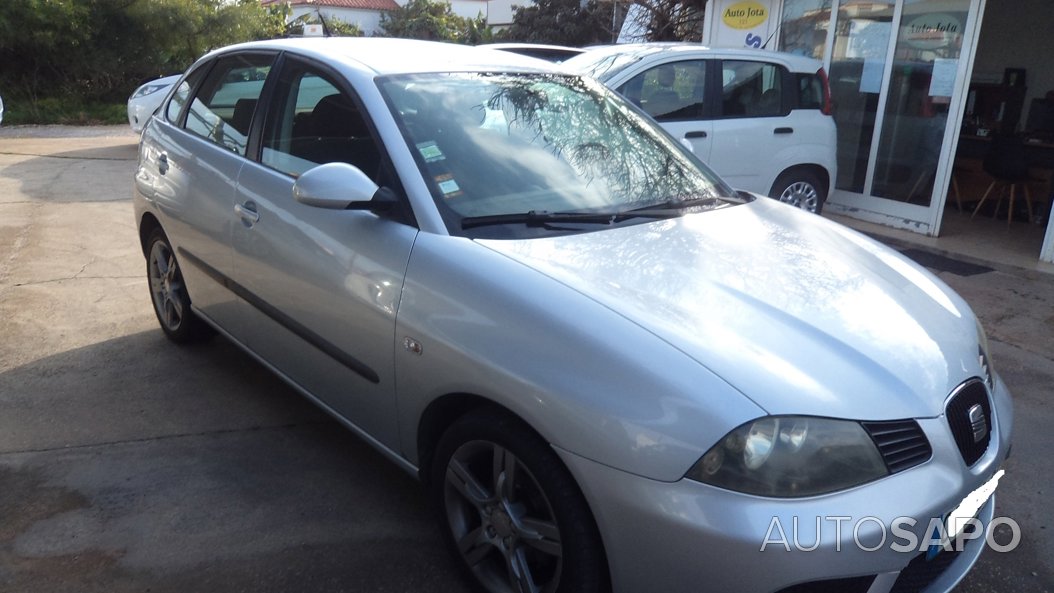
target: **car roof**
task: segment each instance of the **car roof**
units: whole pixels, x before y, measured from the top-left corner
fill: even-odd
[[[487,49],[497,49],[509,51],[512,50],[540,50],[564,53],[568,55],[576,55],[587,51],[586,49],[568,46],[547,44],[525,43],[491,43],[478,45],[477,47]]]
[[[262,50],[288,51],[328,61],[332,60],[356,63],[369,69],[380,75],[464,71],[482,71],[551,72],[556,71],[541,61],[512,53],[450,43],[388,38],[319,37],[315,38],[294,38],[244,43],[219,49],[208,55],[212,56],[233,51]]]
[[[656,55],[674,56],[678,54],[697,53],[716,58],[758,59],[781,62],[788,66],[791,70],[805,72],[815,72],[822,64],[819,60],[791,53],[749,48],[713,48],[696,43],[655,42],[649,43],[623,44],[591,47],[586,55],[595,60],[614,55],[626,55],[640,58]]]

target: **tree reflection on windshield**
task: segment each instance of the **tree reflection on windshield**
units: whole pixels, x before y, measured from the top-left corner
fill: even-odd
[[[483,216],[534,211],[618,211],[652,204],[729,195],[728,189],[690,159],[671,139],[597,84],[577,77],[545,74],[447,74],[395,77],[381,83],[437,202],[447,217]]]

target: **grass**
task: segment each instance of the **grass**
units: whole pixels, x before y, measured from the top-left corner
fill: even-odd
[[[126,104],[121,104],[82,100],[73,98],[46,98],[35,101],[29,101],[12,96],[4,99],[3,125],[24,125],[28,124],[47,125],[51,124],[72,125],[103,125],[127,123],[127,115]]]

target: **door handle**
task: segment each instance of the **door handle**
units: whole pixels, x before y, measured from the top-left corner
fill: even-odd
[[[789,127],[778,127],[780,128],[775,128],[774,133],[775,134],[791,134],[794,132],[793,128]]]
[[[684,138],[688,139],[692,139],[707,138],[707,132],[703,131],[690,131],[685,133]]]
[[[256,205],[252,202],[247,202],[244,204],[235,204],[234,209],[235,213],[239,216],[250,226],[258,222],[260,217],[258,212],[256,210]]]
[[[167,152],[161,152],[158,156],[158,170],[161,175],[165,175],[170,167]]]

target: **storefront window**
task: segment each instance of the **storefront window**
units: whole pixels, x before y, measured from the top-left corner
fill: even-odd
[[[831,14],[831,0],[785,0],[780,28],[780,51],[811,57],[822,60]]]
[[[970,0],[905,0],[899,29],[876,165],[872,195],[929,206],[953,92],[955,88],[964,30],[970,6]]]

